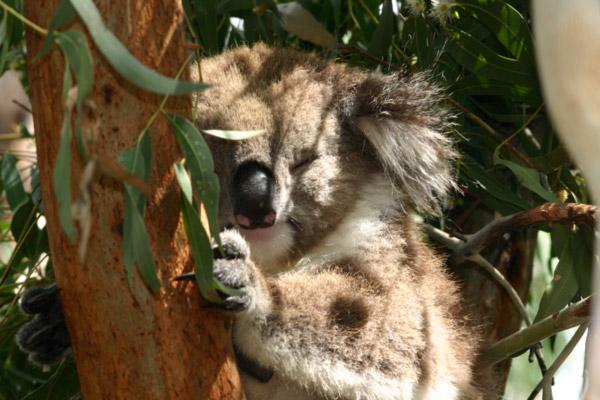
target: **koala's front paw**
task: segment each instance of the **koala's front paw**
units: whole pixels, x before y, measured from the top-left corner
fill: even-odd
[[[249,247],[245,240],[237,231],[232,230],[228,230],[221,233],[221,238],[223,253],[216,249],[213,270],[214,277],[224,285],[237,290],[240,293],[236,295],[231,295],[223,293],[223,304],[220,306],[229,311],[239,312],[248,309],[251,305],[253,301],[253,296],[255,292],[254,287],[256,280],[256,275],[254,265],[250,259],[250,252]]]

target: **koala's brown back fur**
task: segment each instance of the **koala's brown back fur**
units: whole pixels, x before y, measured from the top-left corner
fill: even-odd
[[[198,97],[196,121],[200,129],[266,130],[265,134],[245,141],[231,142],[209,138],[222,188],[220,215],[223,226],[234,222],[231,189],[236,171],[252,161],[272,171],[276,188],[272,203],[278,219],[267,239],[257,238],[255,231],[225,232],[242,249],[249,245],[249,257],[223,268],[222,278],[241,282],[249,299],[247,308],[237,313],[233,340],[241,354],[275,373],[269,382],[261,383],[246,375],[244,382],[249,398],[298,399],[476,399],[482,396],[472,383],[472,367],[478,345],[478,334],[465,321],[458,288],[443,267],[443,261],[424,244],[421,234],[407,213],[414,208],[426,213],[438,213],[453,185],[452,164],[456,156],[443,132],[447,125],[447,114],[437,106],[440,91],[421,75],[406,77],[369,73],[305,53],[257,45],[251,49],[243,47],[201,62],[202,79],[213,86]]]

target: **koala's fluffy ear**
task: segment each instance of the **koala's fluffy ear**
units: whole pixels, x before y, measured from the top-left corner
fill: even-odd
[[[422,74],[405,77],[394,75],[371,74],[363,77],[353,88],[350,121],[370,142],[385,170],[398,189],[402,199],[423,212],[431,214],[439,214],[446,202],[449,192],[456,187],[452,174],[452,166],[457,154],[453,149],[451,140],[444,134],[449,126],[449,114],[439,106],[441,91]]]

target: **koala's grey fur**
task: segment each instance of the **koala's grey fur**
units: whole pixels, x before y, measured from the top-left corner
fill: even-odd
[[[215,261],[215,275],[225,283],[241,288],[244,296],[226,299],[235,313],[234,344],[245,357],[274,373],[266,384],[244,374],[244,386],[249,399],[473,399],[482,397],[472,382],[472,367],[479,340],[476,332],[465,321],[456,284],[450,279],[439,258],[424,244],[420,232],[407,213],[416,208],[425,213],[438,213],[453,185],[451,166],[456,156],[444,131],[447,127],[446,113],[438,107],[439,91],[422,75],[407,77],[369,73],[305,53],[257,45],[252,48],[243,47],[201,62],[202,79],[213,86],[198,96],[196,122],[200,129],[266,130],[266,134],[240,142],[209,138],[222,188],[220,215],[223,226],[234,222],[230,194],[234,171],[244,161],[258,161],[272,170],[276,180],[275,203],[277,222],[264,238],[251,231],[226,230],[221,237],[238,256]]]

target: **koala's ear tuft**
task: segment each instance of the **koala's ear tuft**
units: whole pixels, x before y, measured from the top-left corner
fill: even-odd
[[[440,89],[429,81],[425,74],[417,74],[407,77],[392,75],[370,74],[355,85],[352,91],[351,122],[370,142],[384,169],[397,188],[403,201],[408,203],[425,213],[437,215],[446,203],[450,191],[456,188],[452,173],[452,165],[458,154],[453,150],[452,142],[445,134],[450,125],[448,112],[440,107],[441,93]]]

